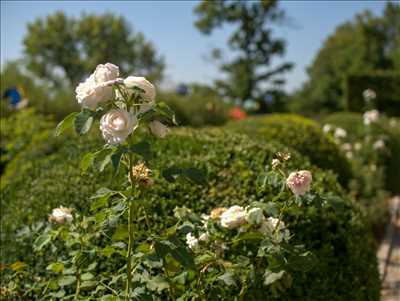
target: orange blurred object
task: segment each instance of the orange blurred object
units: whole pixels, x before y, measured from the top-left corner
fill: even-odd
[[[246,112],[241,109],[238,107],[234,107],[229,111],[229,115],[232,119],[239,120],[246,118],[247,116]]]

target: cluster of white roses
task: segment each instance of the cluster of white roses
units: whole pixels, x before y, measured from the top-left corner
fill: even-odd
[[[329,124],[325,124],[323,127],[323,132],[327,133],[331,133],[332,132],[335,139],[341,139],[347,137],[347,132],[343,128],[332,126],[334,125]]]
[[[119,78],[119,67],[110,63],[98,65],[94,72],[84,82],[80,83],[76,89],[76,96],[79,104],[89,109],[94,110],[99,106],[106,103],[112,99],[116,100],[117,109],[112,109],[102,116],[100,123],[100,129],[105,140],[109,144],[118,144],[124,142],[129,135],[135,130],[138,125],[137,115],[144,113],[152,108],[155,104],[155,99],[156,93],[154,85],[143,77],[128,76],[126,79]],[[155,136],[163,138],[168,132],[168,128],[159,121],[155,120],[149,123],[149,127],[151,131]],[[127,100],[132,98],[135,87],[141,92],[141,98],[139,103],[128,111],[124,105],[118,105],[119,103],[123,104]],[[113,86],[118,86],[116,93]]]
[[[194,250],[198,248],[200,242],[209,242],[209,235],[206,229],[208,220],[210,219],[217,223],[222,227],[230,230],[237,229],[241,232],[246,231],[247,227],[244,226],[254,226],[261,233],[266,236],[272,236],[279,241],[288,240],[290,236],[289,230],[286,229],[283,221],[273,217],[266,218],[263,213],[262,209],[256,207],[252,208],[235,205],[228,208],[221,207],[213,209],[209,215],[204,215],[202,216],[204,223],[205,232],[201,233],[198,238],[192,233],[187,233],[186,240],[188,247]]]

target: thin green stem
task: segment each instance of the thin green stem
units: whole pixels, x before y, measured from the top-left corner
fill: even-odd
[[[131,154],[129,156],[129,168],[131,187],[131,198],[128,204],[129,208],[128,217],[128,227],[129,239],[128,243],[127,262],[127,279],[125,296],[125,300],[130,300],[130,294],[132,287],[132,268],[131,261],[133,245],[134,235],[133,227],[134,209],[134,205],[133,201],[134,195],[134,190],[135,188],[133,180],[134,179],[133,174],[133,158]]]

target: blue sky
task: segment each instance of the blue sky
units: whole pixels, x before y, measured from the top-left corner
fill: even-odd
[[[199,33],[193,25],[194,20],[193,9],[196,5],[197,1],[7,1],[1,0],[1,64],[8,60],[19,58],[23,53],[23,46],[22,41],[26,31],[27,24],[39,17],[43,17],[60,9],[69,15],[78,16],[84,12],[100,14],[106,12],[111,12],[125,17],[135,30],[143,32],[146,38],[151,41],[165,58],[167,64],[165,86],[173,85],[177,83],[194,81],[209,83],[220,76],[216,67],[205,59],[213,47],[224,47],[225,43],[230,32],[230,28],[224,28],[217,31],[211,36],[205,36]],[[284,60],[295,62],[295,68],[286,77],[287,81],[286,88],[289,92],[301,86],[302,82],[307,78],[305,70],[328,35],[333,32],[336,26],[350,19],[356,14],[366,9],[370,9],[375,14],[381,14],[385,5],[385,1],[291,1],[287,0],[280,3],[292,21],[292,25],[275,29],[275,35],[286,38],[288,45]]]

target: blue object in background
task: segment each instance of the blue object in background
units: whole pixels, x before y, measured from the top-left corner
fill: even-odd
[[[10,104],[14,107],[16,107],[21,100],[21,95],[17,89],[18,88],[13,87],[6,90],[3,96],[3,98],[10,98]]]
[[[176,93],[179,95],[183,95],[183,96],[187,95],[189,91],[188,87],[184,84],[180,84],[176,89]]]

